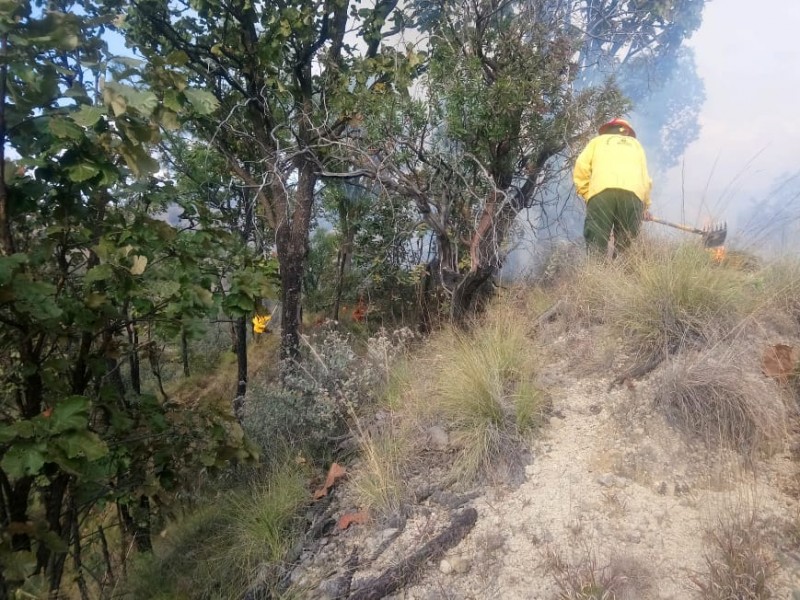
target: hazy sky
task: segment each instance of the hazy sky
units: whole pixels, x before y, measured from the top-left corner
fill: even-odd
[[[800,2],[793,0],[711,0],[706,3],[702,26],[688,42],[695,50],[698,75],[704,80],[707,97],[700,116],[701,131],[698,139],[685,152],[683,185],[687,220],[700,221],[709,217],[734,221],[737,212],[751,200],[767,199],[769,188],[789,174],[800,171]],[[681,210],[681,165],[666,173],[665,180],[654,180],[654,211],[667,217],[679,218]]]

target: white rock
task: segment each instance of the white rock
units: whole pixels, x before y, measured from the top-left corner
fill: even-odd
[[[448,559],[442,559],[439,565],[439,569],[441,573],[445,574],[449,574],[453,571],[453,567],[451,563]]]

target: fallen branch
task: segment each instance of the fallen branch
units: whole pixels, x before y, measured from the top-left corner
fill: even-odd
[[[456,546],[473,528],[477,520],[477,511],[473,508],[469,508],[455,515],[449,526],[437,536],[426,544],[419,550],[398,564],[389,568],[377,577],[366,581],[357,587],[349,597],[349,600],[379,600],[393,593],[409,584],[417,575],[427,562],[439,558],[448,550]]]
[[[662,353],[655,353],[642,363],[634,365],[612,380],[608,387],[608,391],[611,391],[615,386],[623,384],[627,380],[637,379],[651,372],[662,363],[665,357]]]

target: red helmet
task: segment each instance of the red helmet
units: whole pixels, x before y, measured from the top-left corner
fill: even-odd
[[[599,131],[600,134],[611,133],[624,133],[623,128],[628,130],[633,138],[637,137],[635,131],[628,121],[620,118],[615,118],[610,121],[600,126]]]

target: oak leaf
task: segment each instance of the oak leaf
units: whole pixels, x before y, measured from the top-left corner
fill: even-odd
[[[337,481],[346,475],[346,471],[342,466],[335,462],[331,466],[323,486],[316,490],[314,494],[314,499],[318,500],[326,496],[331,488],[334,486]]]

